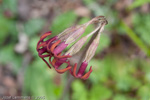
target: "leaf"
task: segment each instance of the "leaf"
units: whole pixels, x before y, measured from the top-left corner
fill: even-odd
[[[149,83],[150,81],[150,66],[149,68],[150,64],[149,59],[148,60],[142,59],[140,59],[136,62],[140,65],[137,65],[140,67],[141,71],[142,72],[146,73],[144,74],[144,78],[145,82]]]
[[[13,68],[13,72],[16,72],[17,74],[17,72],[21,66],[22,62],[22,57],[18,55],[15,55],[14,50],[13,52],[14,47],[11,43],[10,45],[8,45],[4,47],[1,49],[0,50],[0,64],[11,64],[9,65]]]
[[[112,95],[112,91],[107,88],[104,86],[100,84],[97,84],[93,85],[93,86],[90,92],[90,99],[88,100],[105,100],[109,99]]]
[[[134,29],[141,39],[142,40],[148,45],[149,45],[150,48],[150,38],[149,40],[150,34],[149,35],[150,29],[150,27],[149,29],[150,23],[146,23],[150,20],[150,14],[145,15],[135,14],[133,18]]]
[[[120,94],[118,94],[114,96],[113,100],[127,100],[129,99],[125,96]]]
[[[121,24],[122,27],[124,27],[124,29],[127,34],[132,40],[134,42],[135,42],[136,45],[143,51],[144,51],[147,56],[150,56],[150,50],[144,42],[139,38],[135,32],[122,21]]]
[[[32,95],[30,96],[43,96],[48,100],[52,100],[50,99],[54,100],[58,99],[61,94],[62,90],[62,84],[58,86],[55,85],[53,81],[53,79],[55,75],[54,70],[49,70],[49,69],[44,62],[40,59],[36,59],[28,68],[25,74],[24,87],[23,92],[24,90],[23,94],[26,95],[29,93]]]
[[[148,0],[137,0],[133,2],[128,8],[130,10],[134,9],[143,5],[147,3],[150,3],[150,1]]]
[[[54,34],[55,35],[61,32],[72,25],[73,25],[73,24],[75,21],[77,17],[78,16],[74,14],[76,13],[69,11],[71,12],[67,12],[62,14],[58,16],[53,20],[52,25],[50,28],[51,29],[53,34],[52,35]]]
[[[132,90],[130,89],[135,89],[140,87],[141,86],[141,82],[138,81],[140,80],[137,80],[130,76],[125,76],[123,77],[117,81],[116,88],[121,91],[125,91],[126,92]],[[133,83],[134,83],[134,84],[133,85]]]
[[[26,22],[24,26],[26,34],[31,37],[32,36],[33,36],[39,32],[42,28],[45,22],[43,19],[31,19],[27,22]]]
[[[141,100],[148,100],[150,97],[150,88],[149,84],[145,85],[144,85],[138,89],[138,96],[140,96]]]
[[[110,68],[105,66],[104,65],[104,61],[102,60],[97,59],[93,59],[89,62],[88,67],[86,70],[88,71],[90,66],[92,66],[93,72],[91,73],[89,78],[93,83],[94,84],[98,83],[99,81],[104,82],[106,82],[108,79],[108,75],[107,68]]]
[[[8,9],[12,11],[13,13],[17,13],[18,7],[17,9],[18,5],[17,7],[18,3],[17,5],[18,1],[17,3],[18,0],[3,0],[3,5],[6,10],[8,10]]]
[[[102,70],[106,70],[106,74],[104,74],[111,78],[115,83],[116,81],[116,85],[115,86],[117,90],[124,91],[130,91],[132,89],[139,88],[141,86],[141,82],[134,77],[131,76],[131,72],[133,73],[136,71],[134,71],[132,72],[133,68],[135,70],[136,66],[136,62],[135,61],[131,61],[125,57],[122,56],[121,58],[116,56],[110,55],[106,57],[103,64],[104,64],[104,69]]]
[[[72,87],[73,91],[73,95],[72,96],[73,100],[87,100],[88,99],[87,96],[87,89],[86,91],[84,84],[79,80],[77,80],[73,82]]]
[[[3,47],[0,51],[0,63],[4,63],[5,64],[9,62],[13,61],[13,57],[15,56],[13,51],[11,50],[13,50],[13,46],[11,45],[7,45],[9,46]]]
[[[94,2],[95,1],[97,0],[83,0],[83,2],[87,5],[88,5]]]
[[[8,33],[10,30],[11,26],[9,20],[5,18],[5,17],[0,14],[0,40],[1,40],[0,44],[3,42],[8,35]]]
[[[41,37],[36,37],[38,36],[34,37],[28,42],[30,42],[29,45],[29,49],[32,53],[34,57],[35,55],[37,58],[38,52],[36,51],[36,47],[38,42],[40,38]]]

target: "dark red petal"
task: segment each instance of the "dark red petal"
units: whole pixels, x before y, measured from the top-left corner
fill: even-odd
[[[62,40],[58,40],[58,41],[53,44],[52,43],[51,49],[50,49],[52,53],[53,53],[53,52],[55,48],[61,41]]]
[[[62,73],[66,72],[67,70],[71,69],[71,66],[67,67],[63,69],[59,69],[55,68],[56,71],[61,74]]]
[[[76,72],[77,64],[76,62],[73,69],[73,76],[77,78]]]
[[[93,70],[92,69],[92,65],[89,70],[89,72],[87,72],[83,77],[82,75],[81,79],[85,79],[84,80],[88,78]]]

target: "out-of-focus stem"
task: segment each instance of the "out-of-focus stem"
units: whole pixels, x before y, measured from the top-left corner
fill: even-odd
[[[139,39],[139,37],[127,26],[122,20],[121,24],[124,28],[127,34],[133,41],[133,43],[134,41],[136,45],[140,48],[142,49],[140,50],[143,50],[147,56],[150,56],[150,49],[143,43],[144,42]]]
[[[69,91],[69,90],[71,87],[71,85],[75,78],[71,75],[69,73],[69,77],[67,82],[65,86],[62,94],[60,99],[58,100],[65,100],[66,95]]]

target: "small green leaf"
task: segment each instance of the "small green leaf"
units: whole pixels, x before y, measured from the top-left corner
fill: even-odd
[[[10,33],[11,25],[10,20],[5,18],[4,16],[0,14],[0,40],[1,40],[0,44],[5,40],[8,35],[9,31]]]
[[[121,26],[125,28],[124,29],[127,34],[138,47],[143,51],[144,51],[147,56],[150,56],[150,50],[148,46],[147,48],[147,46],[137,35],[133,30],[122,21],[121,22]]]
[[[150,98],[150,87],[148,83],[147,85],[145,85],[139,88],[138,92],[138,96],[140,96],[141,100],[149,100]]]
[[[22,57],[19,55],[15,55],[15,52],[13,51],[14,47],[11,43],[10,45],[8,45],[4,47],[1,49],[0,50],[0,63],[3,64],[9,64],[13,67],[13,71],[16,72],[18,71],[21,66],[22,62]]]
[[[17,5],[18,1],[18,0],[3,0],[3,5],[6,10],[10,10],[14,13],[18,13],[17,12],[18,7],[17,9],[18,5],[17,7],[18,3]]]
[[[30,19],[29,21],[25,23],[25,31],[28,36],[32,36],[38,33],[42,28],[45,22],[43,19]]]
[[[120,94],[118,94],[114,96],[113,100],[127,100],[129,99],[125,96]]]
[[[100,84],[95,84],[92,88],[90,92],[90,100],[105,100],[109,99],[112,95],[112,91],[107,88],[104,86]]]
[[[94,2],[95,1],[97,0],[83,0],[83,2],[87,5],[88,5]]]
[[[36,47],[38,42],[40,38],[41,37],[34,37],[28,42],[30,42],[29,45],[29,50],[32,52],[33,56],[37,56],[38,54],[37,50],[36,52]]]
[[[150,3],[150,1],[148,0],[137,0],[133,2],[133,3],[127,8],[131,10],[133,9],[141,6],[147,3]]]
[[[71,12],[67,12],[62,14],[58,16],[53,20],[52,25],[50,28],[51,29],[53,34],[52,35],[54,34],[55,35],[61,32],[72,25],[74,24],[72,23],[76,20],[77,16],[77,15],[74,14],[76,13],[69,11]]]
[[[77,80],[73,82],[72,87],[73,91],[73,95],[72,96],[73,100],[87,100],[87,90],[86,90],[84,85],[81,81]]]
[[[55,75],[55,74],[54,70],[49,70],[49,69],[44,62],[40,59],[37,59],[31,64],[30,65],[27,69],[26,73],[25,74],[24,87],[23,92],[24,90],[24,95],[28,95],[26,94],[31,93],[32,96],[44,96],[46,100],[51,100],[51,99],[55,100],[58,99],[62,91],[62,85],[58,86],[55,85],[53,81],[53,79]]]
[[[104,61],[102,60],[97,59],[93,59],[89,62],[88,67],[86,70],[88,71],[90,66],[92,66],[93,71],[90,76],[89,78],[93,83],[94,84],[98,83],[99,81],[103,82],[107,81],[108,77],[107,68],[109,67],[104,66]]]
[[[138,35],[141,39],[142,40],[148,45],[149,45],[150,48],[150,38],[149,40],[150,35],[149,32],[150,30],[149,25],[150,27],[150,23],[146,23],[150,20],[150,14],[141,15],[139,14],[135,14],[133,17],[134,30],[135,30]]]

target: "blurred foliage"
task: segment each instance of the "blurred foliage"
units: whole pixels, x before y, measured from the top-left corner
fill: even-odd
[[[5,64],[3,65],[8,64],[10,64],[13,68],[13,72],[17,73],[19,70],[18,68],[21,66],[22,62],[22,56],[20,55],[16,55],[13,50],[14,46],[15,45],[8,45],[6,46],[1,49],[0,50],[0,64]]]
[[[17,14],[17,6],[18,8],[17,3],[19,1],[15,0],[3,0],[2,4],[3,2],[3,5],[2,6],[4,10],[9,10],[15,14],[16,12]]]
[[[132,29],[127,26],[124,22],[121,22],[121,26],[125,28],[124,29],[128,35],[137,45],[137,47],[138,45],[140,49],[142,49],[145,53],[146,54],[148,55],[146,56],[150,56],[150,48],[142,41],[142,37],[138,37],[134,31],[132,31]],[[140,34],[141,34],[141,33],[140,32]]]
[[[45,21],[42,19],[30,19],[30,20],[26,22],[24,26],[25,30],[25,32],[29,37],[30,35],[30,37],[35,35],[37,33],[42,29],[42,25],[43,26]]]
[[[56,33],[53,35],[55,35],[61,32],[66,28],[69,26],[73,25],[73,24],[75,21],[77,17],[77,15],[75,13],[70,11],[71,12],[67,12],[58,16],[53,20],[52,24],[53,25],[49,28],[54,31],[51,32]]]
[[[141,100],[148,100],[149,97],[150,99],[150,94],[149,83],[149,79],[143,78],[148,76],[145,74],[140,77],[137,75],[143,72],[146,72],[143,70],[147,69],[148,66],[150,66],[150,62],[143,60],[138,58],[133,60],[130,60],[125,57],[122,56],[121,59],[119,56],[109,55],[104,59],[100,61],[97,59],[93,59],[89,64],[89,65],[93,65],[93,69],[94,71],[89,78],[89,81],[92,83],[90,87],[91,87],[89,91],[88,88],[88,86],[84,86],[82,82],[78,80],[73,83],[72,87],[74,92],[73,96],[74,100],[78,100],[75,98],[79,97],[83,98],[80,100],[98,100],[96,99],[102,100],[106,100],[112,97],[115,98],[112,100],[138,100],[138,97],[141,97]],[[135,91],[135,97],[130,96],[130,94],[126,94],[130,91]],[[114,94],[116,95],[111,95]],[[88,94],[87,92],[88,90]]]
[[[129,8],[130,10],[138,7],[143,5],[147,3],[150,3],[150,1],[148,0],[137,0],[133,2],[132,5],[129,6]]]
[[[44,62],[41,62],[41,59],[36,59],[29,67],[26,72],[25,77],[24,94],[24,95],[28,95],[29,94],[33,96],[43,96],[48,100],[57,100],[61,94],[62,88],[62,84],[58,86],[54,83],[53,79],[56,74],[54,71],[55,70],[48,70],[48,69]]]
[[[8,36],[12,36],[11,40],[13,41],[17,39],[14,38],[17,36],[16,27],[15,28],[16,22],[14,20],[5,18],[5,15],[4,17],[1,13],[0,16],[0,41],[1,39],[0,44],[1,46],[3,42],[7,40],[5,40]],[[11,41],[6,41],[9,42]]]
[[[150,14],[144,14],[137,12],[133,13],[132,23],[132,27],[129,26],[119,18],[119,12],[111,8],[113,4],[117,3],[117,0],[107,0],[107,3],[105,5],[101,5],[97,0],[83,0],[83,4],[93,13],[90,17],[80,17],[73,11],[68,11],[61,13],[54,18],[49,28],[52,32],[54,36],[55,35],[61,32],[66,28],[73,25],[78,24],[82,24],[90,20],[92,16],[104,15],[108,18],[109,24],[105,28],[110,32],[105,32],[105,30],[101,36],[100,43],[96,52],[96,57],[91,60],[87,69],[86,68],[87,72],[91,64],[93,67],[93,71],[88,80],[84,81],[78,79],[73,82],[71,86],[71,96],[72,100],[150,100],[150,62],[148,57],[143,57],[131,58],[124,55],[121,55],[109,53],[102,58],[99,56],[104,50],[110,48],[112,42],[111,38],[113,33],[119,35],[125,35],[133,41],[135,45],[139,47],[141,51],[144,51],[145,55],[148,56],[150,55],[150,33],[149,35],[150,30],[149,25],[150,27]],[[25,73],[25,77],[22,91],[24,92],[20,95],[45,96],[46,100],[58,100],[62,94],[64,86],[67,82],[66,74],[61,76],[56,73],[53,68],[51,71],[42,60],[38,56],[36,50],[36,45],[39,38],[40,31],[42,30],[47,20],[43,18],[33,18],[26,21],[22,23],[23,28],[22,32],[26,34],[29,39],[28,49],[25,53],[21,54],[17,53],[14,48],[19,41],[18,36],[21,32],[17,28],[18,23],[17,15],[18,11],[17,4],[17,0],[4,0],[0,7],[0,67],[11,65],[14,75],[18,74],[21,68],[26,52],[31,52],[32,60],[24,71]],[[136,0],[126,9],[129,11],[134,10],[134,9],[143,5],[144,4],[149,2],[149,0]],[[95,25],[90,25],[82,36],[84,36],[91,32],[94,29]],[[6,16],[4,11],[10,11],[12,14],[12,16]],[[60,79],[55,78],[60,76]],[[60,81],[58,83],[55,81]]]
[[[150,27],[149,29],[150,23],[144,23],[147,22],[150,20],[150,14],[143,15],[139,14],[135,14],[133,18],[133,22],[134,28],[136,32],[143,41],[150,47],[150,38],[149,40],[150,34],[147,32],[150,32]]]

